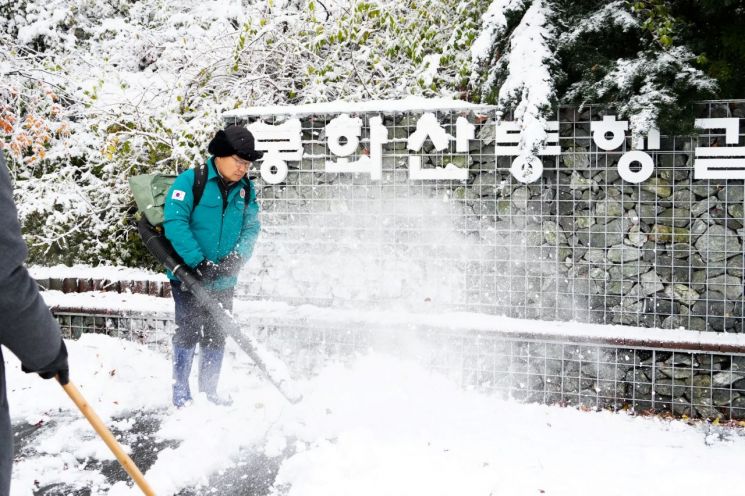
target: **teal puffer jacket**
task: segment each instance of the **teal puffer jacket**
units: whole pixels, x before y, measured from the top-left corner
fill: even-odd
[[[244,177],[239,185],[235,185],[228,194],[227,206],[223,212],[223,197],[218,183],[219,178],[212,156],[207,161],[208,175],[204,191],[199,202],[195,208],[192,190],[195,177],[195,169],[190,169],[182,173],[176,178],[167,195],[164,210],[164,229],[166,237],[187,265],[193,268],[206,258],[211,261],[217,263],[230,253],[235,252],[246,262],[250,258],[260,231],[260,225],[258,217],[259,210],[253,185]],[[237,277],[223,277],[213,282],[208,289],[219,291],[234,287],[237,282]],[[244,185],[249,185],[250,199],[246,204]],[[172,273],[168,272],[168,277],[173,280],[177,280]]]

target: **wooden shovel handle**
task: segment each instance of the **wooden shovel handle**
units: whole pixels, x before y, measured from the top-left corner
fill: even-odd
[[[62,386],[65,391],[89,422],[93,428],[113,453],[124,469],[135,482],[146,496],[155,496],[155,493],[146,481],[143,475],[133,461],[123,450],[110,431],[72,382],[69,382]]]

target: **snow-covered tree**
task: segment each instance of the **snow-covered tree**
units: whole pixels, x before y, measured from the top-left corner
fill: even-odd
[[[715,92],[716,82],[697,67],[697,56],[676,34],[674,16],[665,0],[652,0],[644,2],[614,1],[515,0],[494,0],[482,17],[481,32],[472,48],[473,70],[471,81],[477,100],[496,104],[505,112],[511,111],[523,127],[522,153],[530,157],[545,141],[545,120],[556,104],[608,103],[615,105],[619,113],[630,120],[632,132],[643,134],[663,120],[676,116],[695,99]]]
[[[205,147],[224,111],[248,105],[403,97],[407,95],[444,96],[497,104],[503,116],[512,115],[524,126],[522,149],[528,159],[545,140],[544,121],[558,103],[614,103],[638,133],[677,114],[692,100],[710,94],[728,97],[745,79],[737,69],[745,60],[745,48],[739,34],[744,23],[743,0],[628,1],[506,0],[244,0],[186,1],[21,0],[0,6],[0,137],[9,157],[25,231],[35,261],[140,264],[144,255],[133,231],[126,177],[145,171],[176,171],[202,160]]]

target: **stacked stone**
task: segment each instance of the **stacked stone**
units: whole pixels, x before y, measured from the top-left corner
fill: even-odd
[[[702,181],[693,179],[693,140],[689,138],[664,138],[662,152],[652,154],[656,161],[655,175],[638,186],[624,181],[615,167],[622,153],[599,152],[592,142],[589,121],[602,119],[601,113],[562,111],[561,133],[563,154],[559,159],[544,160],[545,170],[541,182],[527,185],[515,181],[508,172],[510,157],[496,157],[481,153],[493,142],[493,126],[483,126],[473,150],[472,181],[454,191],[482,219],[493,220],[497,252],[502,250],[511,263],[497,268],[501,274],[528,281],[527,295],[516,309],[514,296],[502,295],[511,305],[502,305],[510,316],[534,318],[572,318],[586,321],[708,331],[743,332],[743,201],[745,190],[742,181]],[[563,285],[567,289],[556,291],[557,285]],[[514,291],[515,283],[504,291]],[[742,103],[736,109],[743,114]]]
[[[637,412],[669,412],[679,416],[745,419],[745,357],[733,355],[618,349],[603,346],[501,341],[499,337],[482,337],[470,343],[472,354],[466,353],[464,369],[471,372],[463,382],[484,389],[504,392],[510,398],[532,402],[581,406],[602,409],[632,409]],[[487,344],[495,353],[484,354],[481,349]]]
[[[630,137],[618,152],[599,151],[592,141],[590,121],[601,120],[604,112],[595,108],[582,111],[568,108],[560,110],[561,157],[544,157],[543,179],[529,185],[518,182],[509,172],[513,157],[495,155],[495,116],[492,110],[465,112],[438,112],[438,119],[449,134],[455,136],[455,119],[465,115],[476,127],[476,139],[470,141],[470,153],[437,152],[429,139],[421,150],[425,168],[448,163],[469,168],[469,180],[420,183],[408,179],[407,141],[421,114],[382,113],[390,138],[383,151],[383,187],[396,185],[396,194],[403,198],[409,190],[429,191],[432,197],[446,196],[463,216],[458,228],[475,252],[473,261],[459,268],[466,272],[466,294],[459,308],[524,318],[580,321],[725,332],[743,332],[743,260],[745,187],[741,180],[707,181],[693,180],[693,151],[696,139],[663,136],[661,150],[650,153],[656,162],[654,176],[638,185],[622,180],[615,166],[624,152],[630,150]],[[373,199],[379,192],[364,175],[325,173],[325,160],[335,159],[328,151],[323,127],[334,115],[302,117],[304,156],[302,162],[289,162],[290,173],[283,185],[271,186],[258,181],[269,228],[298,220],[292,215],[305,212],[314,204],[341,211],[351,195],[368,194]],[[706,117],[744,116],[744,104],[705,107]],[[366,154],[369,117],[375,114],[363,114],[363,140],[357,155]],[[296,295],[313,295],[316,288],[302,287]],[[317,301],[331,296],[317,293]]]

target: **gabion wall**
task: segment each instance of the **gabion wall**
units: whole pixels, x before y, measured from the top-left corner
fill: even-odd
[[[352,360],[371,349],[409,358],[413,356],[427,368],[444,374],[465,387],[491,392],[522,401],[615,410],[628,409],[638,412],[662,412],[706,418],[745,419],[745,354],[682,349],[676,350],[616,345],[601,341],[577,341],[494,332],[418,327],[399,329],[377,326],[369,322],[299,321],[295,319],[266,318],[241,312],[243,327],[287,363],[295,377],[311,376],[324,368],[330,360]],[[84,333],[102,333],[146,345],[155,350],[169,352],[174,325],[172,313],[102,312],[94,310],[55,308],[54,312],[65,338],[76,339]]]
[[[629,409],[635,412],[666,413],[703,418],[745,419],[745,355],[685,350],[666,350],[644,347],[620,347],[600,342],[573,342],[569,340],[523,337],[495,332],[432,329],[384,330],[357,325],[337,328],[317,323],[260,325],[253,332],[276,349],[290,348],[293,352],[285,354],[295,372],[308,375],[320,370],[329,358],[355,357],[358,353],[376,349],[406,356],[415,347],[415,356],[429,368],[444,374],[465,387],[496,393],[504,397],[526,402],[580,406],[595,409]]]
[[[301,116],[303,159],[286,161],[290,171],[285,181],[274,186],[256,177],[264,227],[249,273],[241,288],[243,296],[321,305],[422,311],[463,310],[533,319],[564,320],[714,331],[743,332],[743,204],[745,189],[742,179],[693,180],[694,149],[698,146],[725,145],[724,130],[705,130],[696,136],[669,136],[661,129],[659,149],[648,151],[655,166],[650,179],[636,185],[619,177],[617,162],[633,146],[629,131],[617,151],[600,150],[592,137],[591,123],[616,112],[608,108],[591,107],[558,109],[560,155],[543,157],[543,175],[538,181],[525,185],[509,173],[514,156],[495,153],[495,109],[432,110],[445,131],[455,137],[457,117],[464,117],[475,126],[475,139],[468,142],[468,153],[457,153],[455,141],[439,152],[429,139],[418,153],[407,150],[407,142],[423,112],[365,112],[350,115],[363,119],[362,140],[351,160],[368,155],[371,118],[381,116],[390,141],[383,146],[382,179],[374,181],[369,174],[329,173],[325,162],[338,158],[329,151],[326,126],[339,112]],[[450,163],[468,169],[467,180],[411,180],[409,156],[420,156],[424,168]],[[700,118],[745,117],[745,101],[703,103],[695,109]],[[227,122],[281,124],[295,115],[253,115],[249,110]]]

